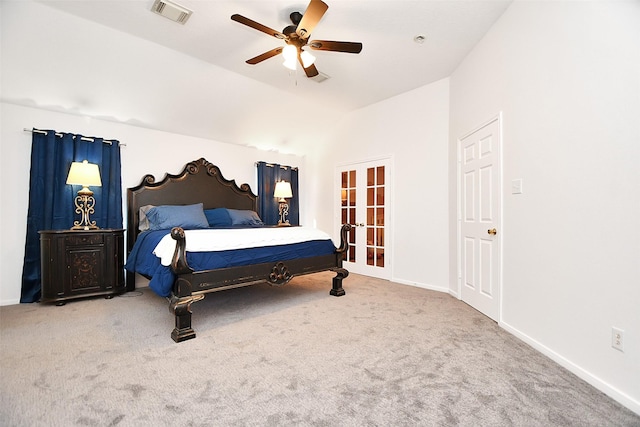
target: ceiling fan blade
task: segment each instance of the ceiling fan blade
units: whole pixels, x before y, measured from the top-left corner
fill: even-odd
[[[318,50],[332,51],[350,53],[354,53],[356,54],[361,52],[363,45],[359,42],[325,41],[327,40],[314,40],[309,42],[307,46],[313,49]]]
[[[231,15],[231,19],[237,22],[245,25],[279,39],[284,39],[287,37],[283,33],[263,25],[257,22],[238,14]]]
[[[273,49],[246,61],[246,63],[251,65],[255,65],[263,61],[279,54],[282,53],[283,48],[281,47],[276,47],[278,48]]]
[[[301,55],[301,51],[299,49],[298,52],[298,61],[302,68],[303,68],[306,75],[309,78],[317,76],[319,73],[317,69],[314,64],[310,64],[309,66],[305,68],[304,65]]]
[[[305,72],[305,73],[309,78],[317,76],[319,73],[317,69],[314,64],[311,64],[309,67],[305,68],[303,68]]]
[[[325,13],[328,8],[327,4],[320,0],[311,0],[296,29],[296,32],[300,38],[307,39],[313,30]]]

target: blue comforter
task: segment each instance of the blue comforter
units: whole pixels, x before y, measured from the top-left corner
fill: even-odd
[[[196,271],[207,270],[297,259],[332,254],[337,250],[331,240],[315,240],[307,242],[283,245],[211,252],[187,252],[187,261],[190,267]],[[143,231],[138,237],[132,250],[127,259],[125,269],[130,272],[135,272],[151,278],[149,286],[154,292],[161,296],[166,297],[170,295],[175,280],[175,276],[169,267],[162,265],[159,258],[152,253],[154,249],[163,237],[168,234],[170,230]]]

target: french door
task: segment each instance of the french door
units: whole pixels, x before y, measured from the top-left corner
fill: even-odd
[[[378,160],[348,165],[339,167],[337,171],[339,216],[341,224],[350,224],[352,228],[348,237],[348,249],[344,267],[351,272],[386,279],[391,278],[390,259],[389,208],[390,192],[390,168],[388,159]]]

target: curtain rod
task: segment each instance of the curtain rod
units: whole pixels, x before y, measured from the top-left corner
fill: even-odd
[[[29,132],[33,133],[33,132],[42,134],[46,134],[47,132],[42,130],[36,129],[32,129],[24,128],[23,131]],[[91,142],[95,142],[95,138],[86,137],[82,136],[80,140]],[[111,145],[114,141],[115,140],[111,140],[103,139],[103,143],[105,143]],[[63,136],[63,133],[55,133],[55,135],[60,137]],[[119,146],[126,146],[126,144],[119,142],[118,143]]]
[[[285,166],[281,165],[280,164],[280,169],[284,169],[285,170],[289,169],[294,170],[298,170],[298,167]],[[265,161],[265,166],[270,167],[275,167],[275,165],[274,164],[266,163]],[[259,162],[255,162],[254,165],[257,166],[258,166]]]

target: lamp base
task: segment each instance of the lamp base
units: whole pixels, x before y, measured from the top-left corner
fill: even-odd
[[[81,215],[81,221],[74,221],[74,224],[71,228],[71,230],[94,230],[99,229],[95,221],[90,221],[90,214],[94,213],[95,200],[90,190],[80,190],[75,199],[75,205],[76,207],[75,212]]]
[[[286,201],[280,201],[279,204],[279,214],[280,218],[278,222],[277,226],[290,226],[289,220],[287,219],[286,218],[288,214],[289,207]]]

